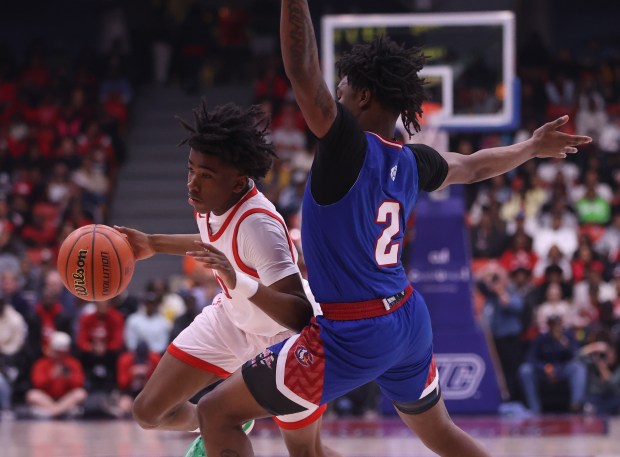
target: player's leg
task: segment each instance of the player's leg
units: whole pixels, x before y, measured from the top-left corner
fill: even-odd
[[[238,367],[240,362],[229,350],[230,345],[238,344],[238,340],[244,340],[244,335],[225,316],[217,295],[212,305],[205,308],[186,329],[181,332],[169,347],[142,391],[136,399],[133,408],[134,417],[143,428],[190,431],[198,428],[198,421],[196,406],[189,402],[194,395],[207,386],[227,376]]]
[[[254,456],[250,441],[242,428],[242,424],[248,420],[271,416],[272,414],[259,405],[246,385],[240,369],[211,392],[204,396],[198,403],[198,417],[203,440],[208,455]]]
[[[286,429],[281,427],[281,432],[288,450],[290,457],[343,457],[341,454],[326,446],[322,442],[320,434],[320,430],[322,419],[320,416],[317,420],[300,428]]]
[[[86,390],[82,388],[73,389],[62,397],[56,402],[54,415],[58,416],[69,412],[80,405],[86,400],[88,395]]]
[[[195,430],[198,426],[198,420],[196,412],[196,406],[189,401],[195,394],[207,386],[222,378],[216,375],[190,365],[180,360],[166,352],[160,361],[151,377],[135,400],[133,407],[133,414],[135,419],[143,429],[159,429],[188,431]]]
[[[50,416],[54,415],[56,402],[52,397],[45,392],[41,390],[37,389],[30,389],[26,394],[26,401],[29,406],[35,411],[39,411],[46,414]]]
[[[490,456],[477,442],[454,424],[447,411],[441,395],[438,370],[433,356],[432,333],[429,315],[422,296],[414,292],[411,302],[404,305],[402,309],[394,313],[395,318],[406,324],[402,326],[406,330],[401,334],[395,335],[402,344],[394,345],[392,353],[395,358],[394,364],[377,378],[377,382],[386,396],[392,400],[399,415],[407,425],[422,441],[429,449],[441,456],[468,457],[486,457]]]
[[[319,407],[315,398],[321,398],[324,360],[321,350],[300,352],[294,344],[299,341],[306,350],[316,348],[305,337],[318,330],[314,326],[312,331],[304,330],[301,335],[296,335],[263,351],[247,362],[232,376],[202,398],[197,406],[201,431],[208,455],[221,455],[225,450],[231,455],[253,455],[251,445],[242,432],[241,424],[248,419],[276,415],[284,417],[298,414],[303,415],[307,409],[315,410]],[[295,455],[315,455],[307,453],[316,449],[318,428],[314,429],[310,429],[297,435],[289,434],[286,437]],[[286,377],[290,373],[297,381],[291,390],[278,376]],[[310,422],[316,422],[323,410],[318,408],[316,417],[304,417]],[[293,360],[300,360],[307,365],[301,365],[296,361],[293,366]],[[301,366],[303,372],[293,371]],[[317,455],[329,455],[325,453]]]
[[[491,457],[488,452],[470,436],[454,424],[447,411],[442,397],[434,405],[422,413],[416,413],[416,402],[395,404],[396,409],[399,415],[411,430],[418,436],[425,446],[442,457]]]

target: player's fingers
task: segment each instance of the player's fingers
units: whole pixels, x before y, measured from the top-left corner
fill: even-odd
[[[592,142],[592,138],[588,136],[578,135],[573,135],[567,134],[560,132],[558,132],[563,140],[566,141],[566,144],[572,146],[577,146],[582,144],[586,144]]]
[[[223,255],[223,253],[216,248],[211,244],[205,243],[201,241],[199,241],[198,244],[206,250],[215,254]]]
[[[574,147],[565,147],[563,151],[563,153],[568,154],[574,154],[578,152],[578,149]]]
[[[196,258],[202,258],[209,255],[210,254],[205,251],[188,251],[187,250],[186,255],[189,256]]]
[[[565,115],[547,124],[550,128],[555,130],[556,129],[567,123],[569,119],[569,115]]]

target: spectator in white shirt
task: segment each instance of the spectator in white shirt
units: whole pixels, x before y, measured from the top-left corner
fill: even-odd
[[[152,292],[150,292],[145,295],[143,307],[137,312],[129,316],[126,321],[125,328],[125,345],[129,351],[135,351],[140,340],[145,341],[151,351],[161,354],[165,351],[169,342],[169,334],[172,324],[159,310],[161,304],[158,295]]]
[[[557,246],[565,257],[571,258],[578,246],[578,241],[577,236],[574,230],[563,226],[563,214],[556,212],[552,215],[550,227],[541,228],[534,238],[534,249],[537,255],[541,258],[546,258],[552,246]]]

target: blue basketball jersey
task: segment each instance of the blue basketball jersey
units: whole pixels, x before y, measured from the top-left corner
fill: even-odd
[[[333,204],[320,205],[313,198],[309,179],[306,187],[302,208],[302,245],[311,289],[318,303],[356,302],[391,296],[403,290],[409,283],[400,259],[406,225],[418,195],[418,172],[416,160],[412,151],[405,146],[383,139],[374,133],[366,132],[367,146],[363,165],[356,182],[343,198]]]

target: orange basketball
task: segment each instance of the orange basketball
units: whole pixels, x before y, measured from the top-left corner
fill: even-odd
[[[68,290],[77,297],[89,301],[101,301],[110,299],[121,293],[128,285],[134,272],[135,260],[131,246],[124,236],[116,230],[108,226],[99,224],[91,224],[74,230],[63,242],[58,253],[57,267],[63,281]]]

